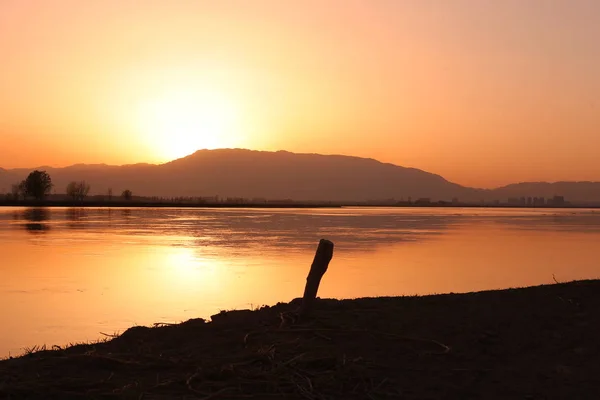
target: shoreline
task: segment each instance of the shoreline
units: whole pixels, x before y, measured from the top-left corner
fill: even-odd
[[[20,202],[0,203],[0,207],[32,207],[55,208],[152,208],[341,208],[341,205],[329,204],[276,204],[232,203],[196,203],[192,204],[188,203],[166,203],[127,201],[120,202],[96,201],[73,202],[69,201],[53,201],[41,202],[29,201],[27,202]]]
[[[148,202],[134,201],[20,201],[0,202],[0,208],[8,207],[76,208],[224,208],[289,209],[300,208],[305,209],[316,208],[343,208],[347,207],[358,208],[453,208],[518,209],[600,209],[600,205],[594,205],[534,206],[479,204],[440,204],[436,203],[426,204],[355,204],[340,202],[302,203],[187,203],[165,202]]]
[[[300,300],[257,309],[223,312],[213,316],[211,322],[196,318],[180,324],[131,328],[108,342],[41,351],[15,358],[0,361],[0,398],[193,398],[230,399],[244,395],[250,398],[333,399],[442,398],[600,398],[600,348],[597,344],[597,333],[600,329],[600,280],[585,280],[522,288],[467,293],[404,297],[383,297],[346,300],[318,299],[310,319],[298,320],[294,312]]]

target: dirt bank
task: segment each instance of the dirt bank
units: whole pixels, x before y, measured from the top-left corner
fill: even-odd
[[[194,319],[178,325],[149,328],[136,327],[105,343],[41,352],[0,362],[0,398],[21,399],[123,398],[128,399],[392,399],[456,399],[495,398],[545,399],[549,398],[598,399],[600,393],[600,281],[577,282],[520,289],[453,295],[342,300],[319,300],[311,320],[296,321],[292,312],[298,303],[280,304],[255,311],[238,311],[216,315],[211,323]]]

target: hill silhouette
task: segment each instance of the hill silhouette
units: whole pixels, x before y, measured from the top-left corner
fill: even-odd
[[[593,182],[522,183],[491,190],[465,187],[448,181],[441,176],[413,168],[408,168],[359,157],[335,155],[301,154],[284,151],[273,152],[238,149],[220,149],[216,150],[201,150],[189,156],[160,165],[140,164],[113,166],[102,164],[79,164],[61,168],[43,167],[52,177],[57,193],[62,193],[70,181],[87,180],[92,186],[91,194],[105,194],[110,187],[117,196],[122,190],[131,189],[135,195],[167,197],[192,196],[210,196],[279,199],[291,199],[299,201],[361,201],[391,199],[426,198],[449,201],[455,197],[463,201],[473,201],[501,199],[505,200],[510,197],[564,195],[568,200],[583,201],[600,201],[600,183]],[[12,184],[24,179],[33,168],[23,169],[0,170],[0,188],[9,191]]]

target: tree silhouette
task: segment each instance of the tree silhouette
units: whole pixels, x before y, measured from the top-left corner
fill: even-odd
[[[128,190],[123,191],[121,197],[126,200],[128,200],[128,201],[132,199],[132,194],[131,190],[130,190],[126,189]]]
[[[26,181],[24,180],[20,182],[17,187],[18,189],[18,194],[25,200],[28,194],[27,195]]]
[[[67,185],[66,192],[67,195],[72,197],[75,200],[77,198],[78,184],[77,182],[73,181]]]
[[[108,200],[111,201],[112,201],[113,194],[113,190],[114,189],[110,188],[108,190]]]
[[[13,200],[17,201],[22,194],[22,190],[24,186],[23,184],[24,180],[23,182],[14,184],[11,185],[11,194],[12,200]]]
[[[86,181],[82,181],[78,182],[74,181],[68,184],[66,191],[69,196],[73,197],[74,200],[77,199],[81,201],[87,196],[90,190],[90,185]]]
[[[10,200],[18,201],[22,196],[23,200],[25,200],[27,196],[26,183],[25,179],[19,183],[12,184],[11,187],[11,193],[6,197],[12,199]]]
[[[51,178],[45,171],[34,170],[36,171],[31,172],[27,178],[22,184],[24,185],[24,189],[26,196],[30,196],[35,198],[36,200],[40,200],[50,193],[53,186]]]

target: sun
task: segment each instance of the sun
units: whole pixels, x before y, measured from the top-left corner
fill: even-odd
[[[239,139],[238,121],[239,117],[234,103],[223,94],[216,92],[199,92],[177,91],[159,96],[148,101],[141,109],[142,129],[143,139],[152,149],[160,159],[170,160],[186,156],[200,149],[211,149],[229,147],[235,147]]]

